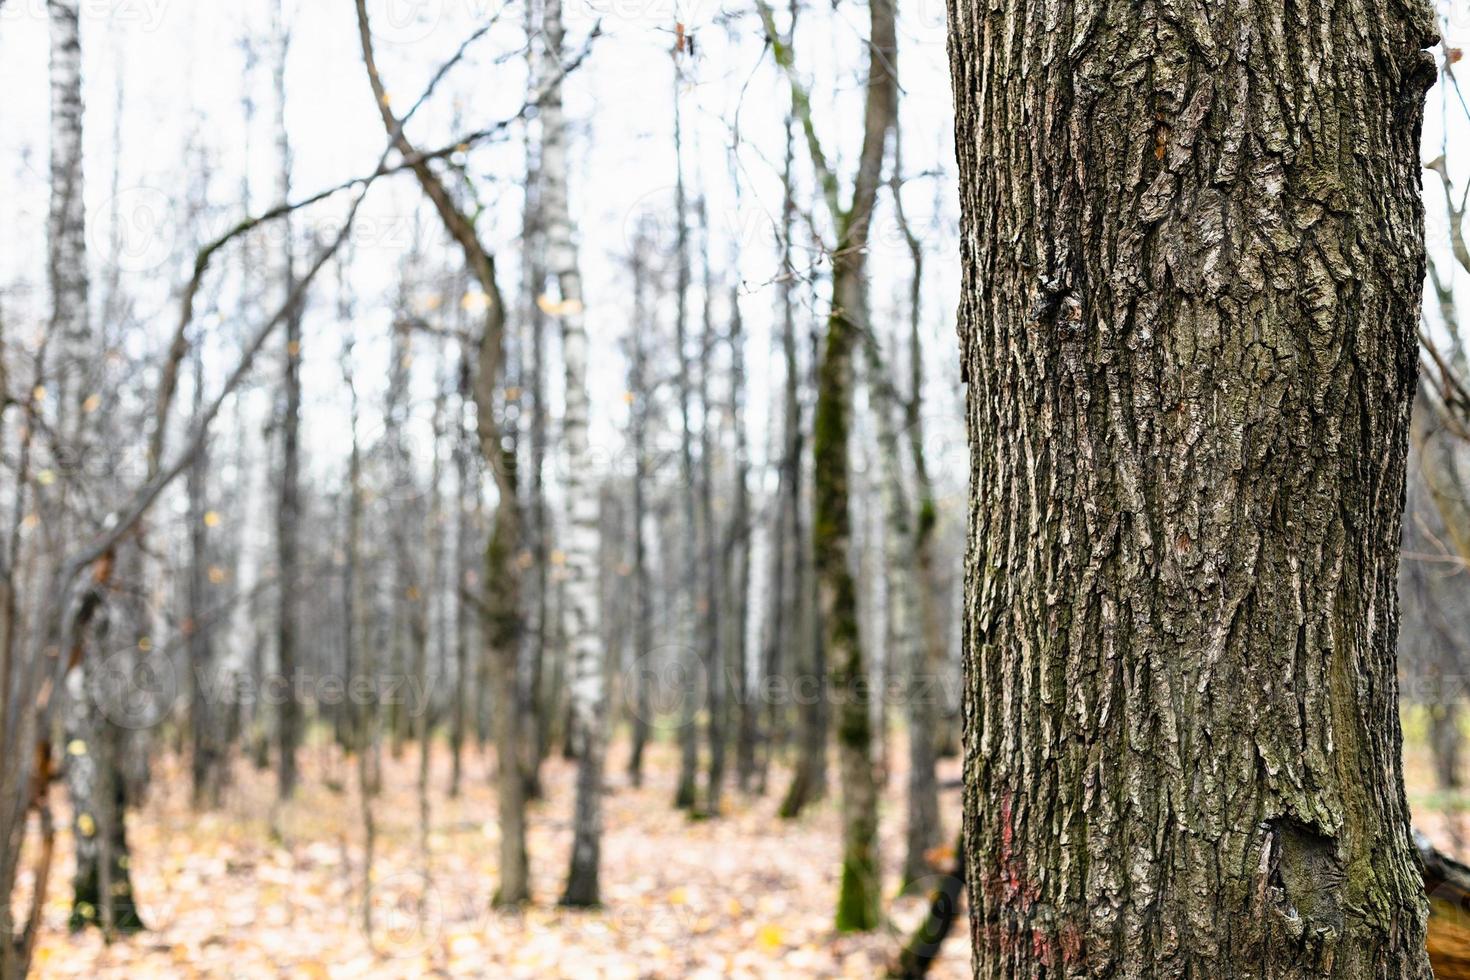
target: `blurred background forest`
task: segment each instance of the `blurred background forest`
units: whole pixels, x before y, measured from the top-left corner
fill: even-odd
[[[157,0],[3,0],[0,11],[0,621],[0,821],[5,975],[137,975],[872,976],[896,965],[908,930],[958,893],[961,573],[970,462],[954,327],[959,239],[943,2],[832,4],[650,0],[256,0],[220,6]],[[1442,4],[1444,40],[1423,143],[1430,266],[1400,580],[1406,769],[1416,827],[1448,853],[1470,858],[1465,738],[1470,728],[1470,355],[1461,339],[1470,261],[1462,227],[1470,185],[1470,107],[1457,79],[1470,5]],[[921,947],[940,977],[970,974],[964,935]]]

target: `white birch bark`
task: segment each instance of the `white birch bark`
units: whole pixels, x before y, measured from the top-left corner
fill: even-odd
[[[542,181],[541,202],[548,273],[556,279],[558,298],[541,304],[558,318],[561,328],[565,378],[563,437],[567,456],[565,553],[568,643],[571,663],[570,690],[579,765],[572,860],[564,902],[575,906],[598,903],[601,776],[606,708],[605,652],[601,640],[596,577],[599,539],[597,486],[589,479],[587,360],[588,340],[575,235],[568,199],[567,130],[560,81],[550,86],[540,108]],[[564,31],[561,0],[546,0],[543,23],[543,79],[559,78]]]
[[[73,454],[85,453],[80,406],[86,398],[84,375],[94,359],[94,339],[90,322],[83,186],[81,60],[78,0],[47,0],[50,35],[50,186],[48,272],[53,301],[49,342],[55,345],[52,369],[56,389],[57,425]]]

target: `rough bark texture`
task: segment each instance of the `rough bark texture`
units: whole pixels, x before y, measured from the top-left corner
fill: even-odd
[[[1425,912],[1402,787],[1395,668],[1395,577],[1424,255],[1417,158],[1423,93],[1435,71],[1422,49],[1435,38],[1428,5],[1349,1],[1286,6],[1062,1],[1042,10],[1011,0],[984,5],[953,0],[949,15],[963,218],[960,338],[967,382],[973,493],[966,570],[966,822],[976,977],[1426,977]]]

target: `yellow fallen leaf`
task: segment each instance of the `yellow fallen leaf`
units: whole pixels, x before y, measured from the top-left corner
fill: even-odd
[[[756,939],[759,947],[768,952],[774,951],[782,947],[784,943],[784,935],[780,927],[773,924],[768,924],[761,927],[758,931]]]

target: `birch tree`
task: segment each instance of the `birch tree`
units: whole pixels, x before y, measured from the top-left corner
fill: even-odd
[[[587,907],[599,903],[601,806],[607,704],[606,652],[601,637],[597,575],[599,546],[598,491],[589,471],[588,422],[590,406],[586,379],[588,340],[574,226],[569,203],[569,159],[561,75],[565,31],[560,0],[545,0],[543,7],[541,77],[548,81],[540,104],[541,142],[540,216],[544,227],[546,268],[559,293],[554,301],[547,295],[544,305],[554,311],[561,329],[565,396],[562,430],[566,461],[565,580],[571,704],[578,767],[571,864],[562,904]]]
[[[70,927],[99,926],[108,934],[143,929],[133,898],[125,821],[126,788],[118,758],[120,738],[101,707],[108,700],[100,645],[108,638],[107,594],[116,562],[110,559],[98,567],[71,635],[51,637],[66,645],[65,774],[73,809],[72,827],[77,850]],[[47,5],[50,40],[51,116],[51,157],[48,268],[52,309],[48,343],[55,346],[50,368],[56,387],[54,424],[60,460],[87,461],[93,448],[88,416],[100,406],[91,389],[99,382],[95,370],[99,349],[89,310],[89,281],[84,193],[82,63],[79,11],[76,0],[62,0]],[[83,529],[84,511],[80,500],[61,495],[47,508],[56,523],[56,544],[64,548]],[[122,670],[130,669],[131,653],[123,651]]]

